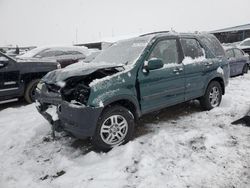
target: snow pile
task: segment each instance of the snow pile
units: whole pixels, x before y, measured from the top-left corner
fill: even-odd
[[[73,72],[77,70],[81,70],[85,71],[87,69],[98,69],[100,66],[100,68],[104,66],[105,67],[119,66],[120,65],[115,63],[99,62],[98,64],[92,63],[87,63],[83,61],[79,61],[79,62],[72,64],[68,66],[63,69],[61,69],[63,73],[64,72],[70,72],[74,71]]]
[[[57,112],[57,107],[53,105],[49,107],[46,111],[47,113],[51,115],[53,121],[55,121],[59,119]]]
[[[32,187],[44,188],[93,187],[107,187],[111,188],[128,187],[150,187],[154,188],[169,187],[250,187],[250,127],[229,124],[239,118],[249,110],[250,104],[250,74],[231,79],[229,85],[226,90],[226,94],[223,98],[221,106],[210,111],[201,111],[199,107],[195,102],[170,108],[157,113],[147,115],[139,123],[143,125],[137,128],[137,138],[125,145],[115,148],[108,153],[96,153],[91,150],[88,141],[80,141],[59,134],[59,140],[51,141],[48,137],[50,133],[50,125],[36,111],[34,104],[20,107],[4,109],[0,111],[0,188],[17,187],[21,188]]]
[[[220,67],[217,68],[217,73],[224,75],[224,70]]]
[[[164,64],[163,68],[165,69],[166,68],[170,68],[175,67],[180,65],[176,63],[170,63],[168,64]]]
[[[201,62],[207,59],[203,56],[199,57],[194,59],[190,57],[185,57],[182,62],[184,65],[193,64],[199,62]]]

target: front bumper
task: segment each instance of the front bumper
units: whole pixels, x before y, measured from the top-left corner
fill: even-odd
[[[55,95],[55,92],[51,95],[44,87],[40,90],[36,91],[37,106],[36,104],[37,109],[46,120],[51,124],[53,129],[57,131],[61,131],[63,130],[69,132],[78,138],[84,138],[93,136],[95,132],[98,119],[104,107],[92,107],[76,105],[62,100],[59,94]],[[48,113],[48,109],[52,106],[56,106],[56,112],[58,116],[58,119],[55,119],[52,114]]]

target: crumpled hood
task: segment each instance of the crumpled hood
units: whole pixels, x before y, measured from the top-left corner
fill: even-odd
[[[64,81],[69,78],[72,77],[81,76],[85,76],[90,74],[96,71],[101,69],[110,68],[120,67],[123,65],[112,64],[102,63],[96,64],[80,62],[79,63],[73,64],[67,67],[62,69],[58,69],[54,71],[52,71],[46,74],[42,79],[42,81],[49,84],[53,84]]]

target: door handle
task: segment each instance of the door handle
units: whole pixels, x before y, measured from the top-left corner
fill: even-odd
[[[183,68],[176,68],[172,71],[177,74],[183,71]]]
[[[210,66],[214,63],[212,62],[207,62],[206,61],[205,66]]]
[[[183,68],[179,68],[179,71],[182,72],[183,70]]]
[[[178,69],[174,69],[173,72],[176,73],[180,71]]]

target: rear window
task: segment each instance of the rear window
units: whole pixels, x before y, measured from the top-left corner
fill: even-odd
[[[218,57],[225,56],[225,52],[223,48],[218,40],[214,35],[208,34],[206,35],[201,37],[201,40],[204,45],[211,51],[214,56]]]

